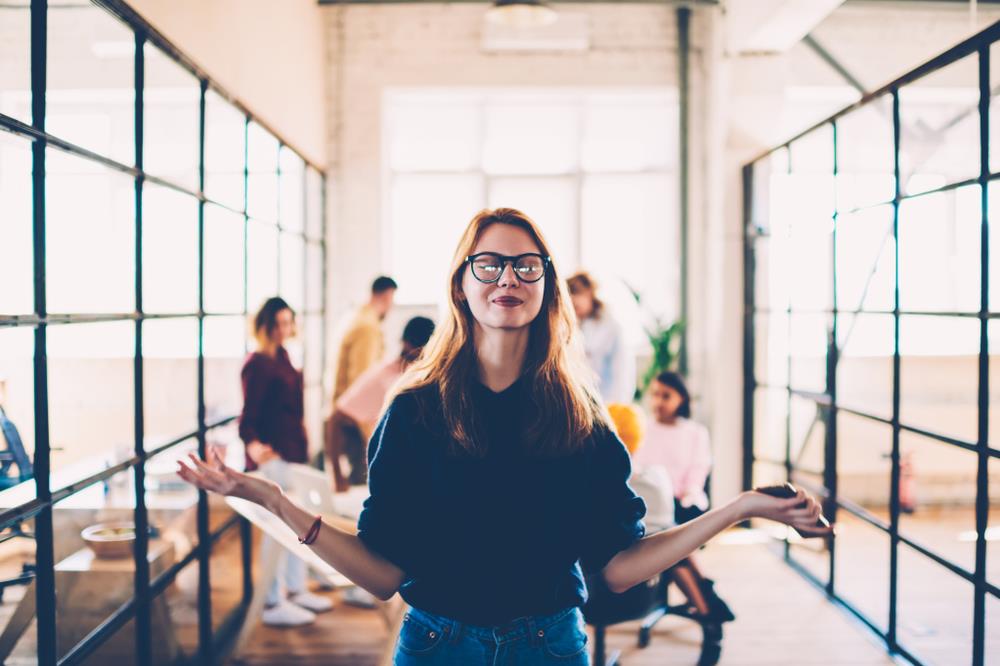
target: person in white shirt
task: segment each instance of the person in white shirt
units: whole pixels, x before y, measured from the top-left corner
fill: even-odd
[[[573,306],[581,331],[587,360],[598,378],[598,388],[605,403],[630,403],[633,399],[636,387],[636,372],[634,359],[629,352],[621,326],[606,306],[597,296],[597,284],[587,272],[579,271],[567,280]]]

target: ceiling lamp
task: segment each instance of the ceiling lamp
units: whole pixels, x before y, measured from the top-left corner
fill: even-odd
[[[486,12],[486,20],[496,25],[514,28],[531,28],[549,25],[555,22],[557,18],[556,11],[540,0],[495,0],[494,5]]]

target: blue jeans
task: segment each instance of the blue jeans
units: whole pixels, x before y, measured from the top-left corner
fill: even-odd
[[[406,613],[396,644],[393,660],[394,666],[452,665],[471,666],[534,666],[538,665],[589,666],[590,662],[582,612],[574,606],[549,616],[520,618],[503,627],[481,627],[465,624],[413,608]]]

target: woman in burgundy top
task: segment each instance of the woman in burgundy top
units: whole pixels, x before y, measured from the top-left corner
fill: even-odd
[[[265,302],[255,317],[255,334],[258,349],[249,355],[241,372],[244,403],[239,425],[239,433],[246,446],[247,470],[256,470],[285,489],[288,485],[288,464],[307,462],[307,440],[303,421],[304,407],[303,373],[293,368],[283,342],[295,334],[294,312],[282,298],[272,297]],[[283,567],[283,579],[288,598],[282,598],[278,576],[269,589],[262,617],[263,623],[275,626],[294,626],[311,623],[315,618],[314,613],[331,609],[330,599],[311,594],[306,589],[306,564],[299,558],[288,556]]]

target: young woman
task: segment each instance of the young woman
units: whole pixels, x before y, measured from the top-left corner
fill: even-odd
[[[598,378],[598,389],[605,403],[632,403],[636,385],[636,372],[635,363],[628,351],[621,326],[597,295],[597,283],[587,272],[581,271],[569,277],[567,281],[572,303],[582,334],[584,348],[588,362]]]
[[[288,463],[305,463],[307,459],[307,442],[303,419],[303,376],[290,362],[288,354],[283,345],[295,332],[294,312],[282,298],[272,297],[263,304],[253,322],[258,349],[248,356],[241,371],[244,405],[239,424],[240,437],[246,444],[247,470],[259,470],[264,477],[282,488],[287,484]],[[289,555],[285,560],[281,576],[275,578],[266,598],[262,621],[271,626],[296,626],[310,623],[316,619],[314,613],[332,609],[330,599],[309,593],[306,588],[307,565],[300,559]],[[284,583],[287,598],[281,595],[281,582]]]
[[[803,493],[783,500],[750,491],[689,524],[643,538],[643,504],[626,483],[630,473],[628,453],[612,430],[582,367],[567,295],[540,231],[527,216],[510,208],[477,213],[463,235],[451,266],[449,312],[382,416],[369,448],[369,495],[355,535],[325,524],[287,498],[276,484],[194,458],[180,469],[182,477],[202,488],[255,501],[276,513],[337,570],[384,600],[398,591],[411,606],[396,643],[395,664],[589,664],[580,607],[587,596],[581,568],[603,577],[612,591],[623,591],[663,571],[731,524],[753,516],[775,519],[814,533],[819,504]]]
[[[701,515],[708,507],[708,498],[704,488],[712,466],[711,450],[708,430],[701,424],[690,420],[690,394],[680,374],[667,371],[659,374],[651,384],[647,394],[653,418],[649,425],[644,446],[636,453],[635,462],[645,467],[662,466],[671,477],[675,500],[675,521],[679,524],[685,523]]]

